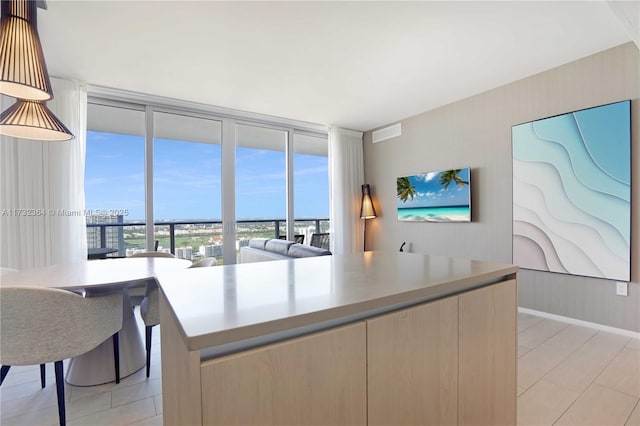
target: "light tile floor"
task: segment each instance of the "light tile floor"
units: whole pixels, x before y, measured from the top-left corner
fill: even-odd
[[[525,314],[519,314],[518,381],[518,425],[640,425],[640,341],[617,335]],[[151,376],[148,380],[143,369],[133,375],[122,380],[119,385],[109,384],[93,387],[66,386],[67,419],[68,425],[162,425],[162,408],[159,327],[154,327]],[[0,425],[58,425],[53,367],[47,366],[48,375],[46,389],[40,389],[38,366],[12,368],[0,389]],[[144,326],[140,323],[142,336]]]
[[[518,425],[631,425],[640,426],[640,342],[635,339],[520,313],[519,317],[518,378]]]

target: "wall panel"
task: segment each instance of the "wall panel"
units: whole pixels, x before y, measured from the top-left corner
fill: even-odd
[[[463,100],[402,120],[402,135],[376,144],[371,144],[371,131],[364,134],[365,179],[371,186],[379,218],[367,221],[367,248],[375,250],[397,250],[403,241],[408,242],[409,251],[503,262],[512,262],[512,178],[511,125],[580,109],[627,99],[632,99],[632,277],[628,297],[616,296],[614,281],[524,270],[519,279],[519,304],[524,307],[639,332],[640,324],[640,53],[634,43],[628,43]],[[472,223],[398,223],[396,213],[396,176],[459,167],[472,167]]]

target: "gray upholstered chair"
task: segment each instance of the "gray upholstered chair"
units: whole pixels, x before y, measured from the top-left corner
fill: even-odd
[[[145,286],[134,286],[127,289],[132,305],[140,304],[145,296]],[[166,252],[150,251],[141,252],[130,255],[129,258],[146,258],[150,257],[163,258],[175,258],[175,256],[171,253]]]
[[[146,376],[150,377],[150,364],[152,333],[152,328],[160,323],[159,312],[159,290],[156,283],[154,282],[146,285],[145,296],[140,305],[140,313],[144,323],[145,323],[145,337],[146,359]],[[208,257],[210,258],[205,258],[191,265],[189,268],[217,266],[219,261],[214,257]]]
[[[46,383],[46,371],[45,364],[40,364],[40,373],[41,387],[45,389]],[[13,268],[4,267],[0,267],[0,277],[7,274],[20,271]],[[8,372],[10,366],[2,366],[0,370],[0,385],[3,381]]]
[[[98,297],[85,297],[72,292],[56,289],[36,287],[1,287],[0,292],[0,333],[2,337],[0,348],[0,362],[2,366],[2,380],[12,365],[29,365],[53,362],[55,373],[60,425],[66,424],[63,369],[63,360],[83,354],[95,348],[109,338],[113,338],[116,382],[120,382],[118,333],[122,326],[122,293],[105,294]]]

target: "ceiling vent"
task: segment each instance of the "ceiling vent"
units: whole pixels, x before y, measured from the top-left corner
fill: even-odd
[[[377,130],[372,133],[372,139],[373,143],[381,142],[382,141],[399,136],[402,134],[401,127],[401,122],[393,125]]]

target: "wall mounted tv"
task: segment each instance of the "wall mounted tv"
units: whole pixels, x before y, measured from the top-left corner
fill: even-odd
[[[521,268],[624,281],[630,281],[631,253],[630,249],[631,203],[631,108],[630,101],[622,101],[512,126],[513,166],[513,262],[519,264]]]
[[[470,185],[470,168],[437,171],[400,177],[397,178],[397,213],[399,221],[408,222],[471,222]]]

